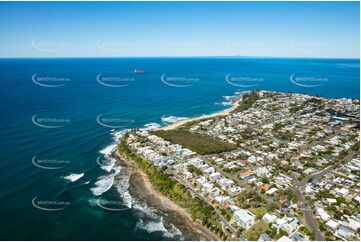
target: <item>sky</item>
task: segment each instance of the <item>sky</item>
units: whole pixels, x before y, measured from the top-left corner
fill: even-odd
[[[360,9],[359,2],[0,2],[0,57],[139,57],[194,56],[245,56],[268,57],[306,57],[329,58],[359,58],[360,46]]]

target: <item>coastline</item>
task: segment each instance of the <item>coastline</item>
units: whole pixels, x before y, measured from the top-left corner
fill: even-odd
[[[116,151],[114,151],[111,156],[128,168],[131,172],[129,184],[130,184],[129,189],[130,194],[147,203],[148,205],[153,206],[160,210],[164,212],[171,213],[176,217],[179,223],[181,223],[184,230],[193,232],[193,234],[197,234],[199,236],[198,240],[207,241],[219,241],[220,239],[215,236],[215,235],[202,225],[193,220],[191,216],[185,209],[171,201],[170,199],[159,192],[154,188],[148,177],[142,170],[134,161],[126,159]]]
[[[212,233],[212,232],[202,225],[200,221],[195,221],[186,209],[178,205],[155,189],[147,175],[139,166],[136,162],[124,157],[115,149],[111,155],[115,159],[130,170],[129,189],[129,193],[136,198],[157,209],[168,214],[172,214],[178,221],[178,226],[183,228],[183,231],[187,231],[198,236],[197,240],[206,241],[220,241],[222,240]],[[165,131],[174,129],[191,122],[212,118],[226,116],[230,114],[240,106],[243,95],[240,95],[233,103],[231,107],[211,114],[199,116],[180,121],[157,129]]]
[[[221,111],[211,114],[199,116],[196,117],[183,120],[181,120],[177,122],[158,129],[159,130],[165,131],[175,129],[181,126],[190,122],[199,121],[205,119],[214,118],[220,116],[225,116],[230,114],[231,113],[240,106],[240,102],[242,97],[242,95],[241,95],[238,100],[234,101],[233,105],[229,108],[222,111]]]

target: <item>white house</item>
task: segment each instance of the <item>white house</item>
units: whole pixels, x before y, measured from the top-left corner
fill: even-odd
[[[330,220],[325,224],[326,226],[327,227],[334,231],[338,230],[337,229],[340,225],[339,223],[331,219],[332,220]]]
[[[256,218],[254,214],[248,211],[243,209],[240,209],[234,212],[234,218],[240,226],[241,226],[246,229],[247,229],[252,226],[256,222]]]
[[[210,173],[209,178],[210,180],[214,181],[218,180],[221,176],[222,175],[218,172],[215,172],[211,174]]]
[[[274,188],[272,188],[267,191],[266,190],[266,194],[271,195],[279,189],[272,187]]]
[[[336,193],[337,193],[337,195],[344,197],[348,195],[349,191],[349,190],[345,188],[343,188],[339,189]]]
[[[331,217],[329,215],[323,208],[317,208],[316,211],[317,213],[320,217],[323,222],[324,222],[328,221]]]
[[[197,167],[199,167],[204,164],[202,159],[198,158],[194,158],[189,160],[188,159],[188,163],[193,165]]]
[[[264,213],[263,220],[267,223],[273,223],[277,218],[277,216],[275,215],[271,215],[273,214],[266,213],[265,215]]]

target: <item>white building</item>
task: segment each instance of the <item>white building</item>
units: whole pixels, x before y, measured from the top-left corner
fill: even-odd
[[[349,190],[345,188],[343,188],[339,189],[336,193],[337,193],[337,195],[344,197],[348,195],[349,191]]]
[[[194,165],[194,166],[199,167],[203,165],[204,163],[202,159],[198,158],[195,158],[188,160],[188,163]]]
[[[323,222],[324,222],[328,221],[331,217],[329,215],[323,208],[317,208],[316,211],[317,213],[320,217]]]
[[[340,225],[339,223],[331,219],[332,220],[330,220],[325,224],[326,226],[327,227],[332,230],[334,231],[338,230],[337,229]]]
[[[221,176],[222,175],[218,172],[215,172],[211,174],[210,173],[209,178],[210,180],[214,181],[218,180]]]
[[[273,223],[277,218],[277,216],[266,213],[265,215],[264,213],[263,220],[267,223]]]
[[[243,209],[240,209],[234,212],[234,218],[240,226],[241,226],[246,229],[247,229],[252,226],[256,222],[256,218],[255,215],[248,211]]]
[[[267,191],[266,190],[266,194],[271,195],[279,189],[276,188],[272,188]]]

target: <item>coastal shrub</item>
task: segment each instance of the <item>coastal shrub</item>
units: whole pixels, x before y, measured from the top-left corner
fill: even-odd
[[[231,113],[235,113],[247,110],[248,109],[259,99],[258,93],[257,91],[253,91],[248,93],[243,94],[242,101],[240,101],[239,106]]]
[[[231,151],[237,148],[237,146],[222,141],[207,135],[191,132],[187,130],[183,129],[176,129],[170,130],[165,131],[161,130],[157,131],[153,131],[152,133],[158,136],[175,144],[179,144],[199,154],[203,155]]]

